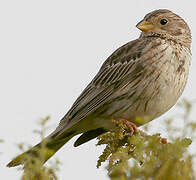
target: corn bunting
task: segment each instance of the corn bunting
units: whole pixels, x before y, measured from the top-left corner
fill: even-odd
[[[163,9],[156,10],[146,15],[143,20],[138,23],[136,27],[141,30],[141,34],[139,38],[128,43],[117,49],[103,64],[98,73],[77,99],[64,117],[63,117],[55,131],[47,137],[47,148],[51,149],[52,153],[44,155],[44,162],[46,161],[74,136],[83,133],[75,143],[74,146],[80,145],[108,131],[114,130],[115,126],[112,120],[116,120],[120,119],[128,125],[132,132],[137,131],[137,127],[142,125],[158,117],[170,109],[176,102],[181,95],[186,84],[188,75],[191,56],[190,45],[191,47],[191,35],[190,30],[186,22],[181,17],[168,10]],[[11,167],[26,163],[25,158],[27,154],[37,157],[37,151],[41,147],[39,143],[28,151],[18,156],[6,166]],[[138,121],[136,117],[146,117],[146,122]]]

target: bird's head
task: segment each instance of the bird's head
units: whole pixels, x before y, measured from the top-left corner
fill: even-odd
[[[172,12],[172,11],[164,9],[160,9],[162,10],[156,10],[146,15],[143,20],[139,22],[136,26],[136,27],[142,31],[141,36],[142,37],[150,37],[154,36],[161,37],[163,38],[172,40],[176,42],[184,45],[188,47],[190,47],[191,41],[191,33],[189,28],[186,22],[180,17]]]

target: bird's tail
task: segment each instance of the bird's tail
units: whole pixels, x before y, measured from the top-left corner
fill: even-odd
[[[55,138],[55,136],[49,136],[43,140],[38,144],[33,147],[27,151],[23,153],[15,158],[10,162],[6,165],[9,167],[12,167],[17,166],[23,164],[28,161],[32,161],[38,158],[40,161],[44,163],[51,157],[66,143],[74,136],[74,133],[69,133],[65,138],[65,136],[62,138]]]

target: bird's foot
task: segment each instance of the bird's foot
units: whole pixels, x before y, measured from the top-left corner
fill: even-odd
[[[168,143],[166,138],[161,138],[160,136],[159,141],[159,143],[162,144],[170,144]]]
[[[140,131],[135,124],[127,120],[122,118],[119,118],[114,120],[121,121],[122,121],[124,125],[125,124],[127,126],[130,132],[129,134],[131,137],[134,133],[135,132],[140,133]]]

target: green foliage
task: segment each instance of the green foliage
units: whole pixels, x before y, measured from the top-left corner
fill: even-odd
[[[57,180],[56,172],[54,171],[58,170],[56,166],[57,165],[60,163],[57,160],[54,165],[55,166],[49,167],[43,166],[42,162],[38,159],[36,159],[34,158],[26,164],[24,168],[24,172],[22,177],[21,180]]]
[[[50,161],[49,163],[50,163],[49,167],[43,164],[44,155],[51,153],[49,149],[46,146],[47,141],[43,141],[40,148],[39,151],[35,152],[36,156],[36,159],[35,156],[26,155],[25,159],[26,161],[23,169],[24,171],[23,175],[21,179],[22,180],[56,180],[58,179],[56,173],[59,169],[60,162],[57,159],[53,161],[55,162]],[[50,118],[48,115],[46,118],[42,119],[41,120],[38,124],[41,128],[38,130],[34,130],[34,133],[38,133],[42,140],[44,139],[44,136],[48,129],[47,123]],[[17,145],[21,151],[24,151],[24,145],[25,144],[21,143]],[[21,170],[21,168],[18,169]]]
[[[100,167],[103,162],[107,161],[108,163],[107,167],[108,175],[111,180],[166,180],[194,180],[196,177],[193,175],[195,174],[193,166],[194,155],[191,155],[188,148],[192,141],[188,138],[185,138],[195,131],[196,124],[189,120],[189,116],[191,109],[191,105],[188,101],[184,100],[180,105],[184,111],[182,118],[184,123],[184,127],[180,129],[173,126],[171,119],[166,120],[166,125],[169,135],[169,143],[165,138],[161,138],[160,134],[148,135],[144,132],[136,133],[132,136],[129,136],[129,129],[121,121],[115,122],[118,127],[115,132],[109,132],[99,137],[98,138],[98,145],[106,145],[104,151],[99,158],[97,163],[97,167]],[[174,134],[178,134],[178,136],[174,138]],[[145,130],[148,130],[147,126]]]

